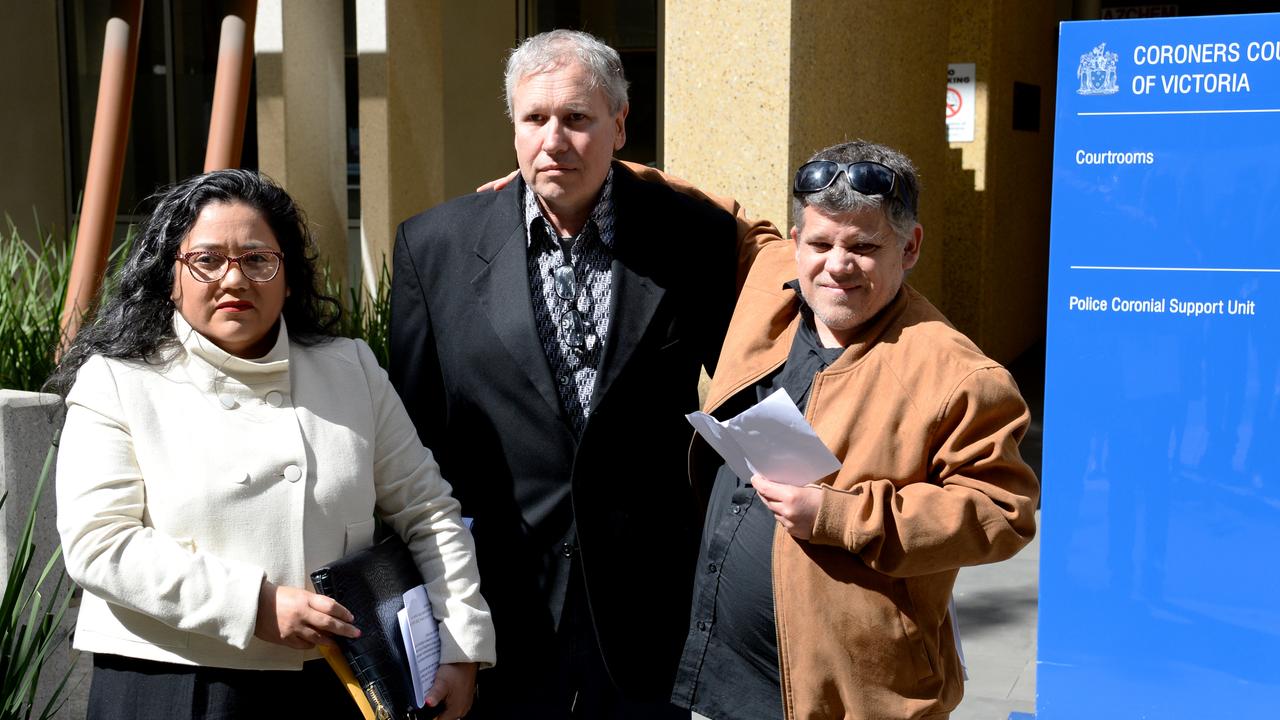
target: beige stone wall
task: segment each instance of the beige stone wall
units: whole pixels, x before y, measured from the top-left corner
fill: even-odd
[[[62,118],[60,91],[57,4],[52,0],[34,0],[30,2],[0,2],[0,139],[0,213],[10,214],[24,237],[35,239],[34,209],[43,228],[58,227],[57,237],[65,236],[69,210],[66,200]]]
[[[384,257],[389,258],[397,224],[416,213],[470,191],[483,182],[506,174],[516,167],[510,124],[505,115],[501,76],[506,52],[516,41],[514,0],[476,0],[465,3],[423,3],[416,0],[358,0],[357,11],[361,175],[362,265],[366,286],[375,280]]]
[[[993,14],[991,114],[1001,121],[991,123],[988,141],[990,145],[987,196],[988,228],[984,250],[984,277],[991,280],[984,285],[982,297],[982,338],[985,350],[1005,362],[1044,338],[1047,288],[1056,74],[1057,20],[1055,8],[1047,3],[1026,4],[1015,0],[998,0]],[[1040,86],[1039,132],[1011,130],[1013,81]]]
[[[263,0],[259,3],[255,31],[256,62],[258,66],[258,119],[259,169],[279,181],[306,211],[319,249],[321,262],[328,262],[333,279],[344,280],[348,266],[344,60],[342,0]]]
[[[949,272],[948,303],[951,319],[994,358],[1007,362],[1044,337],[1052,169],[1053,101],[1056,91],[1056,9],[1047,3],[1027,4],[1012,0],[952,0],[949,42],[952,62],[977,63],[977,110],[975,142],[951,144],[947,190],[947,215],[957,239],[945,260]],[[1012,129],[1014,81],[1040,86],[1040,131]]]
[[[792,170],[819,148],[858,138],[887,144],[905,152],[916,164],[922,183],[920,220],[925,229],[922,258],[910,278],[912,285],[935,300],[943,296],[944,266],[942,261],[950,238],[945,221],[941,189],[945,175],[945,147],[943,106],[948,15],[939,3],[922,0],[847,3],[822,0],[794,0],[793,7],[791,85],[791,131],[789,165]]]
[[[503,76],[507,53],[516,43],[516,0],[469,0],[444,3],[444,63],[447,71],[444,78],[444,105],[448,110],[444,141],[446,175],[444,181],[445,199],[472,192],[481,183],[508,173],[517,168],[512,125],[506,115]]]
[[[767,218],[787,227],[788,187],[792,166],[790,154],[791,4],[774,0],[745,0],[729,3],[712,0],[669,0],[665,6],[663,118],[662,139],[665,170],[710,191],[734,197],[754,216]]]
[[[439,131],[443,115],[440,102],[434,102],[443,92],[441,45],[438,38],[442,14],[438,3],[400,2],[396,0],[358,0],[357,5],[357,34],[361,171],[361,211],[362,271],[366,287],[372,287],[385,257],[389,262],[396,224],[443,193],[442,135]]]

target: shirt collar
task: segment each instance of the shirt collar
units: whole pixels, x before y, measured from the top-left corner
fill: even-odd
[[[248,385],[270,380],[281,373],[287,373],[289,366],[289,342],[284,316],[280,317],[276,340],[271,350],[264,357],[253,359],[240,358],[225,351],[195,329],[175,309],[173,323],[176,338],[190,360],[187,365],[203,366],[207,372],[202,374],[231,376]]]
[[[612,199],[612,185],[614,171],[611,166],[587,222],[594,222],[600,240],[611,252],[614,248],[614,209]],[[552,239],[554,231],[553,226],[545,216],[535,193],[528,185],[524,183],[524,220],[527,233],[527,246],[532,247],[536,238]],[[537,226],[537,221],[541,221],[541,227]]]

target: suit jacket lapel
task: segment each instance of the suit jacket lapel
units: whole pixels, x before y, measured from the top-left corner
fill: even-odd
[[[535,327],[527,271],[527,233],[523,223],[522,200],[523,182],[514,182],[501,192],[497,202],[497,209],[481,231],[475,249],[476,254],[484,264],[471,281],[481,307],[505,349],[525,373],[542,398],[562,420],[566,420],[555,386],[550,366]]]
[[[665,289],[656,283],[650,275],[658,259],[656,240],[659,231],[651,227],[642,198],[637,197],[641,181],[615,162],[613,197],[615,217],[614,255],[613,259],[609,334],[602,355],[591,402],[592,410],[598,407],[613,383],[627,364],[647,329],[665,293]]]

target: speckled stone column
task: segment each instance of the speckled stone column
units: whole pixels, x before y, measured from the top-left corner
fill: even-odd
[[[345,94],[343,48],[343,10],[341,0],[260,0],[255,25],[255,43],[257,74],[257,126],[260,170],[282,184],[306,212],[319,249],[321,263],[328,263],[334,280],[345,280],[348,267]]]
[[[682,0],[665,5],[664,68],[664,156],[666,169],[705,188],[737,198],[752,213],[790,228],[789,189],[793,170],[818,148],[859,137],[896,146],[913,158],[924,182],[921,218],[926,230],[922,260],[910,281],[930,297],[940,296],[943,274],[938,258],[945,239],[941,181],[947,152],[943,120],[948,14],[944,6],[929,2],[848,2],[753,0],[725,3],[708,0]]]
[[[474,0],[463,3],[424,3],[417,0],[356,0],[361,166],[361,265],[366,288],[377,280],[384,256],[389,263],[397,224],[416,213],[470,191],[483,182],[502,176],[516,168],[511,125],[505,114],[502,74],[507,50],[516,42],[516,18],[510,0]]]

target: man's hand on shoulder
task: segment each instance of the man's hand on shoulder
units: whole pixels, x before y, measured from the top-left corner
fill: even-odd
[[[817,485],[796,486],[773,482],[757,474],[752,476],[751,482],[757,493],[785,530],[796,538],[807,540],[811,538],[818,511],[821,504],[823,490]]]
[[[476,188],[476,192],[499,191],[503,189],[514,180],[519,172],[518,169],[510,172],[506,176],[489,181]]]

